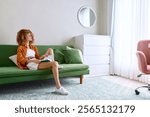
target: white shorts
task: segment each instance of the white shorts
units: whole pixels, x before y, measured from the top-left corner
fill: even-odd
[[[31,62],[27,64],[28,69],[31,70],[37,70],[38,69],[38,65],[40,65],[34,62]]]

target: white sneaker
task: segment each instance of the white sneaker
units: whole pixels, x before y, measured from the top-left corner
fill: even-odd
[[[58,89],[56,88],[55,92],[62,95],[68,95],[69,94],[67,90],[65,88],[61,87]]]

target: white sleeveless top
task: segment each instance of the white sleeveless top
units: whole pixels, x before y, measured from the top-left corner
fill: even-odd
[[[35,51],[29,48],[27,50],[26,57],[35,57]]]
[[[31,62],[27,64],[28,69],[31,70],[37,70],[38,69],[38,65],[40,65],[34,62]],[[32,59],[32,60],[36,59],[35,56],[35,51],[29,48],[27,50],[26,57],[35,57],[33,58]]]

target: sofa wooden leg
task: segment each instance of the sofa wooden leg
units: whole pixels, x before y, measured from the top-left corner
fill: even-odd
[[[80,75],[80,84],[83,84],[83,75]]]

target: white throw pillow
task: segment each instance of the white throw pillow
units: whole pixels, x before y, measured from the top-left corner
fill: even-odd
[[[17,65],[17,55],[13,55],[8,58]]]

